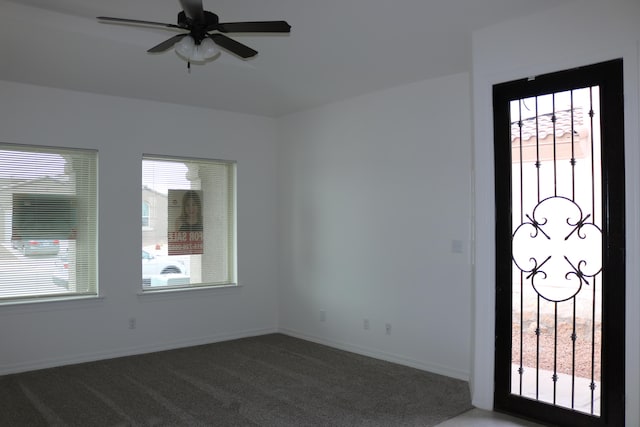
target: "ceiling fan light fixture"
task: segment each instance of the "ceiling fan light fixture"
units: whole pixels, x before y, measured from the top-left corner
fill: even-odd
[[[200,44],[196,44],[194,38],[190,36],[185,36],[181,41],[176,44],[175,49],[176,53],[185,60],[189,61],[198,62],[206,61],[216,56],[220,52],[214,41],[207,37],[203,39]]]

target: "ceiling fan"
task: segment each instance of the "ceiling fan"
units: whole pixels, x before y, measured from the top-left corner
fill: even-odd
[[[202,0],[179,0],[183,10],[178,13],[177,24],[101,16],[97,17],[98,20],[110,23],[153,26],[182,30],[187,32],[178,34],[149,49],[147,52],[157,53],[166,51],[176,45],[176,53],[188,61],[188,68],[192,62],[203,62],[215,57],[219,53],[218,46],[244,59],[250,58],[256,55],[257,51],[229,37],[222,33],[290,33],[291,26],[285,21],[269,21],[233,22],[221,23],[216,14],[203,9]]]

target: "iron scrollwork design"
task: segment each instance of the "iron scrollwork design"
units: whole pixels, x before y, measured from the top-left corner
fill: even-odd
[[[526,215],[527,220],[518,226],[512,237],[512,248],[513,260],[518,269],[525,273],[537,293],[546,300],[557,302],[565,301],[572,298],[579,293],[583,285],[590,285],[590,279],[596,276],[602,270],[602,230],[589,220],[591,215],[584,216],[582,210],[573,200],[558,195],[543,200],[536,205],[531,214]]]

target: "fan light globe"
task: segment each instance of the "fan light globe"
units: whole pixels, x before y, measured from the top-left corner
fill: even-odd
[[[207,37],[200,43],[199,50],[202,54],[205,60],[213,57],[219,53],[219,50],[215,43],[211,39]]]
[[[192,61],[196,62],[200,62],[204,60],[205,59],[203,56],[201,46],[197,45],[196,45],[193,53],[189,59]]]
[[[175,49],[176,53],[186,59],[191,59],[196,49],[195,43],[194,39],[190,36],[186,36],[176,45]]]

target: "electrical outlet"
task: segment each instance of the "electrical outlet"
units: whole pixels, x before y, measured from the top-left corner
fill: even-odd
[[[369,319],[363,319],[363,327],[365,330],[369,330],[370,328],[370,326]]]
[[[391,325],[390,323],[386,323],[385,326],[387,336],[388,335],[392,334],[391,333]]]
[[[136,318],[134,317],[130,317],[128,321],[128,325],[130,330],[136,329]]]
[[[326,320],[326,311],[324,310],[320,310],[320,312],[319,317],[321,322],[327,321]]]

